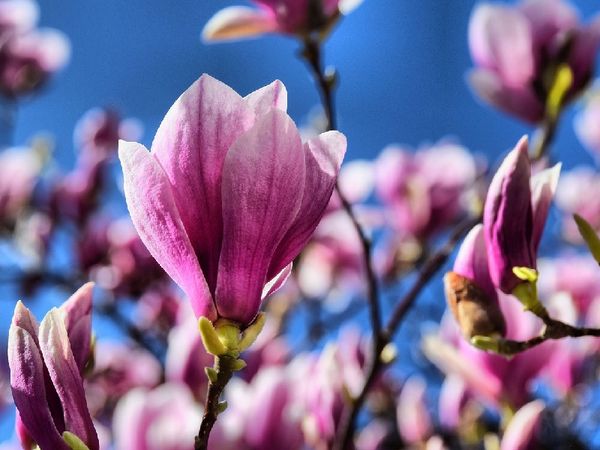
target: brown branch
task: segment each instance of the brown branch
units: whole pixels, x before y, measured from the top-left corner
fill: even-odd
[[[374,335],[380,334],[382,327],[378,283],[372,262],[372,245],[371,241],[358,221],[350,203],[345,197],[336,182],[335,189],[344,210],[352,222],[361,244],[363,257],[363,263],[365,267],[368,289],[368,296],[371,326]],[[313,36],[306,36],[301,54],[311,69],[314,78],[318,86],[321,99],[327,120],[327,130],[336,129],[336,118],[333,92],[335,87],[336,75],[327,75],[323,69],[320,41]]]
[[[458,242],[470,229],[480,221],[481,217],[476,217],[467,220],[459,224],[451,234],[446,244],[430,257],[420,270],[417,280],[397,305],[387,326],[379,335],[374,335],[374,345],[375,351],[372,355],[367,366],[365,381],[358,396],[352,402],[349,407],[344,409],[333,446],[333,450],[344,450],[348,448],[355,431],[356,418],[365,401],[366,397],[374,382],[385,365],[381,358],[381,353],[385,347],[391,340],[408,312],[422,290],[433,277],[444,265]]]

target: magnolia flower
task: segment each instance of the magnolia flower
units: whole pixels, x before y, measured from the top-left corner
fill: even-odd
[[[257,36],[267,33],[297,34],[302,35],[316,31],[325,31],[333,24],[340,14],[348,14],[360,4],[363,0],[253,0],[257,8],[233,6],[222,9],[210,19],[203,29],[202,36],[204,41],[211,41],[232,40]]]
[[[204,74],[172,106],[158,130],[150,153],[140,144],[120,141],[119,155],[123,165],[125,195],[134,225],[151,254],[188,295],[196,315],[215,321],[220,317],[245,325],[250,324],[258,312],[262,299],[281,285],[291,269],[290,264],[306,244],[324,212],[332,192],[346,146],[345,136],[335,131],[324,133],[303,144],[295,124],[286,113],[287,96],[284,85],[277,81],[243,98],[226,85]]]
[[[490,276],[495,286],[506,293],[511,293],[516,286],[522,282],[513,272],[513,267],[537,268],[537,251],[552,199],[557,186],[560,164],[545,170],[531,177],[531,164],[527,153],[528,145],[527,137],[523,137],[506,157],[494,176],[490,185],[485,203],[483,221]]]
[[[535,400],[521,407],[513,416],[507,426],[501,441],[500,450],[526,450],[532,448],[536,448],[536,433],[539,432],[539,427],[541,423],[542,415],[545,408],[544,402],[540,400]]]
[[[398,399],[397,412],[396,416],[397,418],[398,429],[403,440],[408,444],[416,445],[421,442],[425,442],[432,434],[432,427],[431,418],[426,405],[426,381],[418,376],[414,376],[405,381]]]
[[[597,49],[600,41],[600,17],[596,17],[589,25],[580,25],[577,13],[570,4],[561,0],[525,0],[514,6],[488,3],[479,4],[473,12],[469,24],[469,46],[473,60],[477,68],[470,73],[469,80],[475,92],[486,101],[504,111],[528,122],[539,122],[545,116],[546,102],[556,75],[556,67],[565,62],[572,72],[572,82],[566,94],[566,99],[571,99],[585,87],[591,78]]]
[[[70,450],[63,437],[72,433],[91,450],[99,449],[98,438],[87,407],[83,384],[82,374],[90,354],[92,284],[88,283],[81,288],[64,304],[58,309],[54,308],[45,317],[39,327],[30,311],[19,301],[16,306],[9,334],[9,361],[12,393],[19,415],[17,424],[19,436],[24,446],[34,442],[44,449]]]
[[[600,156],[600,95],[596,94],[586,103],[584,107],[577,115],[575,119],[574,125],[577,136],[583,145],[596,157]]]

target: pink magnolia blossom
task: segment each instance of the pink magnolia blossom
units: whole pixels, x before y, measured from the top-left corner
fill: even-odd
[[[7,225],[14,224],[18,216],[23,213],[25,208],[29,205],[36,182],[43,166],[41,156],[32,149],[22,148],[12,148],[0,152],[0,223]]]
[[[397,233],[423,239],[453,222],[464,209],[465,192],[476,179],[476,167],[474,159],[465,148],[455,144],[442,142],[433,146],[412,152],[400,147],[391,146],[384,149],[375,164],[375,190],[378,197],[387,208],[391,225]]]
[[[583,166],[579,166],[565,173],[561,178],[558,186],[556,198],[557,205],[565,214],[563,220],[563,233],[566,239],[574,243],[583,243],[575,222],[572,216],[577,213],[589,222],[596,230],[600,230],[600,196],[594,194],[600,191],[600,176],[597,171],[590,167]]]
[[[34,0],[4,0],[0,2],[0,37],[5,38],[12,34],[25,32],[31,30],[37,23],[39,16],[39,8],[37,4]]]
[[[362,2],[362,0],[252,0],[256,7],[233,6],[225,8],[213,16],[205,26],[202,33],[203,39],[207,41],[233,40],[243,38],[253,37],[268,33],[296,34],[301,35],[316,31],[326,31],[340,14],[347,14]]]
[[[538,448],[536,444],[536,434],[538,431],[545,405],[541,400],[535,400],[521,407],[510,420],[502,438],[500,446],[500,450],[525,450]]]
[[[214,321],[221,317],[246,325],[254,319],[264,297],[280,286],[289,272],[291,263],[308,241],[324,212],[332,192],[346,146],[345,136],[335,131],[324,133],[303,144],[296,127],[286,112],[287,96],[284,86],[277,81],[243,98],[226,85],[204,74],[172,106],[158,130],[150,153],[140,144],[121,141],[119,151],[125,178],[125,195],[134,225],[152,255],[187,294],[198,317],[204,316]]]
[[[596,158],[600,157],[600,96],[596,91],[594,94],[585,104],[583,109],[576,116],[574,124],[576,134],[581,142]]]
[[[53,309],[47,314],[39,327],[31,312],[20,302],[16,306],[9,334],[9,359],[12,392],[19,415],[17,423],[19,435],[24,445],[31,441],[36,442],[40,447],[65,450],[69,449],[62,436],[65,431],[73,433],[92,450],[98,450],[99,446],[97,435],[86,403],[82,375],[91,350],[91,305],[92,285],[88,283],[78,291],[59,309]]]
[[[544,117],[546,99],[553,83],[555,66],[564,62],[568,64],[573,74],[573,82],[567,93],[567,99],[573,98],[584,88],[591,78],[600,37],[600,18],[596,17],[589,25],[580,25],[577,13],[568,2],[561,0],[525,0],[513,6],[496,3],[484,3],[477,5],[472,14],[469,25],[469,46],[476,68],[470,73],[469,80],[475,92],[487,102],[510,114],[528,122],[539,122]]]
[[[9,98],[30,93],[45,84],[51,75],[63,68],[68,62],[70,55],[70,45],[68,39],[61,32],[51,29],[40,29],[12,36],[0,49],[0,91]]]
[[[512,151],[508,154],[492,179],[485,202],[483,220],[484,231],[490,276],[495,286],[509,295],[517,285],[522,282],[512,271],[514,267],[526,267],[534,269],[537,267],[537,251],[550,206],[558,181],[560,165],[531,176],[531,165],[528,155],[528,139],[524,136]]]
[[[403,440],[408,444],[414,445],[426,441],[431,435],[433,428],[431,420],[426,403],[426,384],[425,380],[417,376],[413,376],[404,383],[402,390],[398,399],[397,416],[398,429]]]

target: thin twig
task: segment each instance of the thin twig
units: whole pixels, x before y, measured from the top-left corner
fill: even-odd
[[[363,263],[365,267],[368,289],[368,297],[371,326],[375,336],[380,334],[382,330],[378,283],[372,262],[372,245],[371,241],[358,221],[350,203],[345,197],[337,183],[335,189],[344,210],[352,222],[361,243],[363,259]],[[332,130],[336,128],[336,122],[335,105],[333,93],[336,80],[335,74],[327,75],[323,69],[320,41],[311,35],[304,40],[304,47],[301,54],[310,67],[319,90],[327,121],[327,129]]]
[[[476,216],[459,224],[451,234],[446,244],[430,257],[419,272],[418,278],[397,305],[388,324],[382,333],[374,338],[376,352],[370,356],[364,383],[359,394],[344,411],[338,428],[338,432],[333,446],[333,450],[345,450],[349,445],[355,430],[356,418],[365,401],[366,397],[374,382],[385,365],[381,358],[381,353],[385,347],[391,340],[408,312],[422,290],[433,277],[444,265],[457,244],[467,231],[479,222],[481,218]]]

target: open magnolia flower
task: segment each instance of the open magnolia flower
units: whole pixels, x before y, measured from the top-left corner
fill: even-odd
[[[283,84],[277,81],[243,98],[226,85],[204,74],[172,106],[158,130],[150,153],[139,143],[120,142],[119,154],[124,170],[126,200],[135,226],[151,254],[188,295],[196,315],[214,321],[224,318],[245,326],[253,321],[264,297],[279,287],[289,273],[292,261],[308,241],[324,212],[332,192],[346,147],[346,139],[340,132],[332,131],[317,136],[303,144],[296,126],[286,112],[287,94]]]
[[[252,8],[241,6],[233,6],[225,8],[215,14],[204,27],[202,34],[203,40],[210,41],[232,40],[259,36],[266,33],[301,34],[326,31],[333,24],[340,14],[346,14],[358,6],[363,0],[253,0],[258,8]]]

